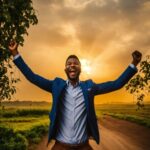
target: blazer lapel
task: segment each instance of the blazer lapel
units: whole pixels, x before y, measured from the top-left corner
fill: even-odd
[[[66,85],[66,82],[64,80],[59,86],[57,89],[57,94],[58,98],[57,96],[57,102],[59,99],[59,97],[64,89]]]

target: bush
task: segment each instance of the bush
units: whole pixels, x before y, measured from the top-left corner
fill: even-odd
[[[0,126],[0,148],[3,150],[27,150],[28,144],[28,142],[26,138],[22,135],[18,133],[16,133],[11,129],[7,127]]]
[[[6,111],[2,113],[2,117],[9,118],[14,117],[18,117],[18,115],[16,111],[11,111],[13,112],[10,111],[6,112]]]
[[[49,110],[46,110],[42,109],[44,110],[40,109],[42,110],[38,109],[20,109],[22,110],[8,111],[9,110],[2,112],[0,112],[0,116],[3,117],[7,118],[14,117],[30,116],[36,116],[36,117],[44,115],[48,115],[49,114]]]
[[[41,141],[42,136],[46,134],[48,131],[48,127],[45,125],[46,126],[42,125],[38,125],[40,126],[36,126],[34,127],[30,130],[25,133],[26,138],[31,142],[29,143],[37,143],[35,144],[39,143],[40,139]]]
[[[49,111],[47,110],[31,109],[24,109],[20,110],[17,110],[18,117],[19,116],[35,116],[48,115],[49,113]]]

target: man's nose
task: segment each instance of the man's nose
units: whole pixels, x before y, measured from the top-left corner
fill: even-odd
[[[74,67],[76,65],[73,63],[69,66]]]

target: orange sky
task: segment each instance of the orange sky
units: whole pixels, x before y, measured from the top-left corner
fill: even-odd
[[[31,67],[34,72],[49,79],[53,79],[57,76],[66,79],[64,71],[64,64],[68,55],[72,54],[76,54],[80,59],[88,61],[91,68],[90,74],[83,72],[80,79],[83,80],[90,78],[98,83],[116,79],[124,70],[129,65],[132,60],[131,54],[133,50],[138,49],[143,53],[143,57],[150,53],[150,45],[149,41],[150,37],[150,22],[149,18],[150,10],[150,0],[144,0],[91,0],[33,0],[33,5],[36,11],[39,21],[38,25],[34,26],[29,29],[29,36],[25,38],[24,46],[19,48],[19,50],[26,63]],[[19,99],[24,100],[36,100],[34,101],[44,100],[48,101],[51,100],[51,95],[28,82],[16,68],[15,73],[21,78],[21,82],[17,86],[17,94],[12,98],[15,100]],[[133,102],[133,98],[124,88],[120,90],[109,94],[107,94],[96,97],[96,103],[127,102]]]

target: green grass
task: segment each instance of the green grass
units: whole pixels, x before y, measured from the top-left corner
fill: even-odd
[[[1,125],[9,129],[13,129],[14,134],[19,134],[25,138],[29,144],[30,149],[34,149],[34,144],[36,144],[41,141],[42,136],[48,133],[49,117],[49,113],[51,105],[46,103],[45,104],[39,103],[38,104],[29,102],[27,104],[26,102],[22,104],[21,102],[17,103],[10,105],[12,104],[5,104],[5,109],[0,109],[0,125]],[[125,105],[114,104],[110,105],[96,105],[96,114],[98,118],[103,118],[104,115],[107,115],[121,119],[127,120],[148,127],[150,127],[150,105],[145,105],[144,109],[137,110],[137,106],[135,105]]]
[[[26,117],[28,118],[23,117],[7,118],[2,118],[0,119],[0,123],[1,125],[5,125],[7,127],[11,128],[15,131],[21,131],[30,130],[32,127],[40,125],[44,125],[48,126],[49,122],[48,116],[43,116],[41,117]]]
[[[15,136],[19,135],[29,143],[29,147],[28,148],[33,150],[34,149],[34,145],[40,142],[42,137],[46,134],[48,133],[49,117],[49,115],[50,105],[44,105],[41,103],[32,103],[30,104],[25,102],[23,104],[19,102],[19,104],[17,103],[9,103],[9,106],[6,102],[5,107],[0,107],[0,126],[2,127],[1,129],[5,128],[9,130],[10,129],[11,129],[13,134],[13,131]],[[6,142],[6,146],[10,146],[11,143],[7,144],[7,140]],[[12,137],[15,141],[15,137],[16,136]]]
[[[105,115],[109,115],[116,118],[121,119],[122,119],[136,123],[147,127],[150,127],[150,106],[149,104],[145,105],[146,106],[142,109],[137,109],[137,106],[135,105],[127,105],[114,104],[110,105],[97,105],[96,108],[96,113],[98,117],[99,118],[104,116]]]
[[[49,111],[50,110],[44,109],[40,109],[34,108],[28,109],[23,108],[22,110],[21,108],[19,109],[10,108],[3,111],[1,109],[0,114],[0,124],[3,125],[4,125],[13,129],[16,131],[22,130],[28,130],[34,126],[41,125],[47,125],[48,127],[49,121],[48,115]]]
[[[45,109],[41,109],[33,108],[35,109],[31,108],[32,109],[26,108],[28,109],[23,108],[21,109],[11,109],[1,110],[0,112],[0,116],[3,117],[7,117],[5,118],[9,117],[7,118],[12,117],[19,117],[23,116],[21,117],[28,116],[38,116],[36,117],[40,116],[47,115],[49,114],[49,110]]]
[[[109,115],[116,118],[125,120],[129,121],[142,125],[150,128],[150,119],[146,119],[148,118],[144,119],[146,118],[135,116],[131,115],[117,114],[109,113],[106,115]]]

